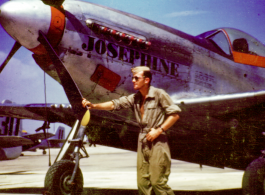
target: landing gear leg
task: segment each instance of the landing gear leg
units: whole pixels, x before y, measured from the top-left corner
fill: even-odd
[[[45,181],[45,190],[51,195],[56,195],[60,194],[65,195],[73,195],[73,194],[77,195],[82,193],[83,189],[83,176],[81,171],[79,167],[79,161],[81,158],[85,158],[89,157],[83,145],[83,140],[86,126],[89,120],[84,121],[85,116],[91,118],[88,110],[80,123],[78,119],[76,122],[68,136],[56,159],[54,164],[51,166],[46,174]]]
[[[53,63],[63,86],[67,96],[73,107],[72,108],[78,120],[76,122],[68,136],[68,137],[60,151],[57,157],[53,166],[51,166],[47,173],[45,180],[45,187],[50,194],[69,194],[75,189],[81,190],[83,187],[83,180],[79,179],[81,177],[79,165],[79,160],[84,157],[80,152],[82,150],[87,158],[88,155],[83,145],[83,140],[86,127],[90,119],[90,112],[84,108],[82,108],[80,104],[83,97],[79,89],[66,68],[62,62],[49,41],[43,32],[39,30],[39,36],[38,40],[45,48],[49,55],[49,56]],[[61,167],[66,168],[65,164],[69,165],[70,169],[67,169],[63,171],[60,171]],[[60,191],[54,191],[60,186]],[[85,115],[83,116],[84,111],[86,111]],[[78,121],[82,118],[81,122]],[[68,162],[64,162],[65,159]]]

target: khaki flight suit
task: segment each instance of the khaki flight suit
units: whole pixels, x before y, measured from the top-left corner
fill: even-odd
[[[166,194],[172,195],[174,194],[171,188],[167,184],[168,178],[170,173],[171,159],[170,151],[166,134],[164,132],[157,138],[153,142],[147,141],[145,136],[149,132],[151,128],[157,128],[162,125],[168,115],[176,113],[181,112],[180,108],[176,105],[173,102],[169,96],[164,90],[160,89],[150,86],[149,91],[144,104],[144,115],[142,120],[140,109],[142,98],[142,96],[140,92],[128,96],[124,96],[118,99],[112,100],[114,104],[114,110],[117,110],[125,108],[130,108],[135,112],[136,119],[139,124],[141,128],[139,135],[138,141],[137,158],[137,181],[139,192],[139,194],[151,195],[153,189],[156,195],[168,195]]]

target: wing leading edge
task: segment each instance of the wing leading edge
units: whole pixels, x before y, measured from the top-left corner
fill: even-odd
[[[13,118],[28,119],[39,120],[43,121],[56,122],[60,122],[65,124],[71,126],[74,124],[76,118],[70,104],[17,104],[13,104],[3,103],[1,104],[0,105],[0,116],[13,117]]]
[[[234,112],[252,107],[258,105],[263,105],[265,102],[265,91],[258,91],[256,92],[239,93],[211,96],[203,97],[187,99],[174,100],[174,95],[172,98],[175,104],[180,105],[184,112],[189,112],[193,114],[205,115],[206,113],[212,115],[210,116],[215,116],[227,114]]]

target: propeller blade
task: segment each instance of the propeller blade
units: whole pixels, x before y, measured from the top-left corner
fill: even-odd
[[[43,44],[49,55],[56,69],[58,75],[61,81],[63,87],[70,103],[78,119],[81,120],[87,109],[82,107],[81,103],[82,99],[82,95],[79,89],[69,73],[55,51],[42,31],[39,31],[39,36],[38,41],[42,44]]]
[[[0,73],[1,73],[3,69],[4,69],[6,65],[12,57],[21,46],[22,45],[18,42],[15,42],[14,46],[13,47],[5,60],[0,67]]]
[[[56,7],[59,7],[63,4],[64,0],[42,0],[44,4]]]

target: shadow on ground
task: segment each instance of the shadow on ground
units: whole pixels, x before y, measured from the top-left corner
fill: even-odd
[[[131,190],[111,189],[106,189],[88,188],[84,188],[82,195],[138,195],[138,191],[136,190]],[[239,189],[234,189],[233,190],[229,190],[209,191],[174,191],[175,195],[241,195],[243,190]],[[16,188],[14,189],[0,189],[0,194],[4,193],[5,194],[31,194],[43,194],[44,192],[44,188]]]

